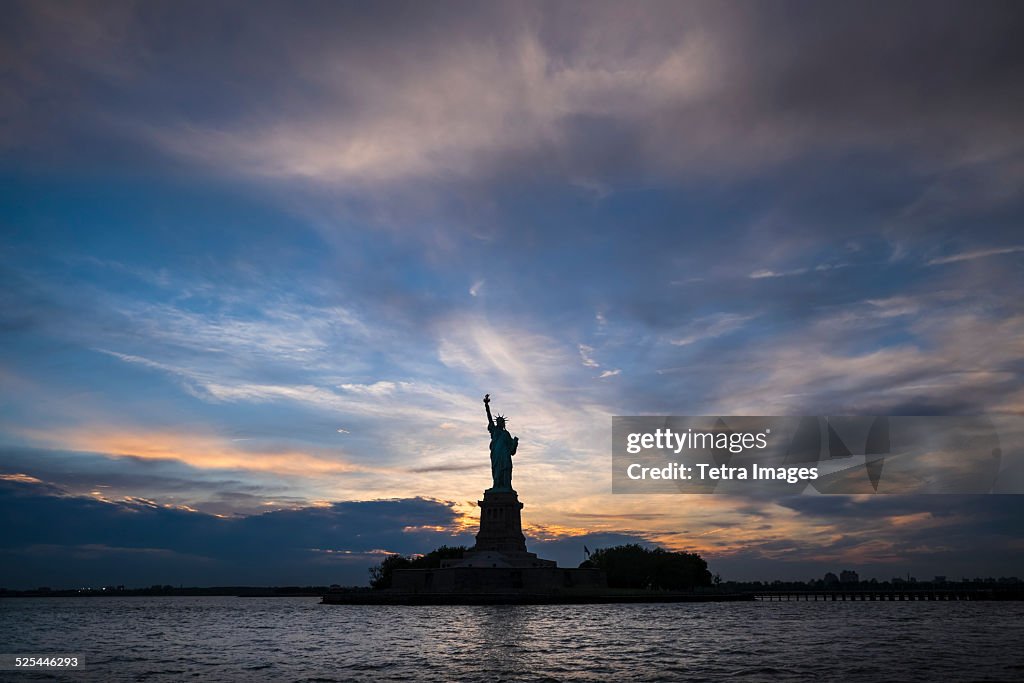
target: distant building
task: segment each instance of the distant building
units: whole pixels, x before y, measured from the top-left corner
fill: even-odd
[[[833,586],[839,583],[839,578],[835,574],[831,572],[827,572],[824,577],[823,581],[826,586]]]
[[[947,577],[943,575],[936,575],[934,578],[934,583],[939,584],[945,584],[947,581]]]
[[[857,572],[852,570],[842,570],[839,576],[839,581],[844,584],[852,584],[859,583],[859,576]]]

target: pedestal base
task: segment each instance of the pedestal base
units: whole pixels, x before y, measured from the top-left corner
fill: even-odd
[[[483,500],[478,502],[481,511],[479,532],[476,537],[476,545],[464,553],[463,558],[442,561],[442,568],[467,567],[495,569],[556,567],[556,562],[539,558],[536,554],[527,551],[525,537],[522,531],[521,514],[523,507],[515,491],[501,491],[485,490]]]
[[[484,492],[484,499],[478,502],[481,511],[480,528],[473,551],[495,551],[505,553],[526,552],[525,538],[522,532],[521,513],[523,506],[515,491],[497,492],[488,490]]]
[[[457,596],[500,596],[496,599],[507,599],[511,596],[551,599],[560,595],[593,596],[602,594],[607,588],[605,572],[595,569],[559,569],[555,561],[542,559],[527,550],[521,520],[522,505],[516,492],[487,490],[479,504],[481,510],[480,527],[475,546],[458,559],[442,560],[439,569],[394,570],[391,594],[399,596],[426,595],[443,596],[450,600]]]

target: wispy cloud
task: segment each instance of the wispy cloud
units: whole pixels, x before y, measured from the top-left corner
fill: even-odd
[[[579,344],[578,348],[583,365],[590,368],[597,368],[601,366],[592,356],[594,350],[593,347],[583,344]]]
[[[777,271],[762,269],[751,272],[748,276],[751,279],[765,279],[774,278],[793,277],[815,272],[820,273],[830,271],[835,269],[848,267],[850,265],[845,263],[831,264],[826,263],[811,267]]]
[[[340,388],[347,392],[381,397],[393,394],[399,386],[395,382],[387,381],[379,381],[372,384],[355,384],[351,383],[338,385]]]
[[[26,431],[22,433],[39,445],[67,450],[80,450],[122,457],[178,461],[200,469],[244,470],[265,471],[288,475],[312,476],[371,470],[365,466],[352,463],[338,450],[331,452],[321,450],[317,453],[278,449],[272,444],[260,443],[244,444],[214,436],[197,434],[183,435],[171,432],[134,432],[112,428],[94,428],[77,430],[38,432]]]
[[[984,249],[979,249],[957,253],[942,257],[934,258],[928,261],[927,265],[933,266],[972,260],[994,256],[1024,252],[1024,245],[1015,245],[1012,246]]]
[[[670,339],[669,343],[675,346],[687,346],[705,340],[720,337],[738,330],[751,320],[757,317],[756,315],[745,315],[726,313],[720,313],[698,319],[689,324],[682,336]]]

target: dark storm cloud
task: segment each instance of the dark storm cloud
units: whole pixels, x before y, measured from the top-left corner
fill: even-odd
[[[468,178],[487,168],[545,169],[598,184],[639,172],[705,171],[776,163],[798,156],[824,157],[860,148],[913,150],[928,165],[997,162],[1019,152],[1024,105],[1018,82],[1024,57],[1017,38],[1024,22],[1016,3],[829,4],[798,2],[765,4],[695,3],[591,3],[578,7],[531,3],[423,6],[417,3],[384,3],[370,7],[337,3],[204,5],[175,3],[11,4],[5,8],[9,59],[17,87],[7,89],[7,104],[17,128],[66,124],[65,115],[87,113],[91,124],[143,135],[172,151],[245,172],[333,180],[359,174],[369,181],[395,180],[440,171]]]
[[[9,587],[45,584],[72,585],[87,582],[137,584],[196,582],[204,584],[366,583],[366,569],[381,559],[381,552],[421,553],[443,544],[464,544],[469,539],[452,531],[456,514],[444,503],[422,499],[336,503],[328,507],[275,511],[239,518],[221,518],[209,514],[173,508],[141,499],[106,501],[77,496],[59,495],[37,482],[0,480],[0,519],[7,530],[0,544],[4,558],[0,584]]]

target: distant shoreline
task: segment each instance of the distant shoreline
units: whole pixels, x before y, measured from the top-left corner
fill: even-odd
[[[1024,583],[1015,577],[955,581],[940,581],[878,582],[871,580],[835,585],[820,581],[804,582],[722,582],[715,587],[698,593],[713,594],[749,595],[759,600],[833,600],[848,601],[861,599],[896,600],[942,599],[967,600],[1024,600]],[[376,590],[368,586],[312,585],[266,586],[179,586],[154,584],[148,587],[129,588],[119,585],[94,588],[53,588],[44,586],[19,590],[0,588],[0,598],[40,598],[65,597],[84,598],[107,597],[313,597],[335,596],[336,601],[352,604],[358,603],[387,602],[386,591]],[[618,594],[623,589],[611,589]]]
[[[104,597],[200,597],[204,596],[239,597],[321,597],[333,588],[326,586],[272,587],[222,586],[220,587],[172,587],[129,589],[118,588],[96,589],[62,589],[0,590],[0,598],[30,598],[75,597],[85,598]],[[342,590],[369,591],[369,588],[353,588]]]

